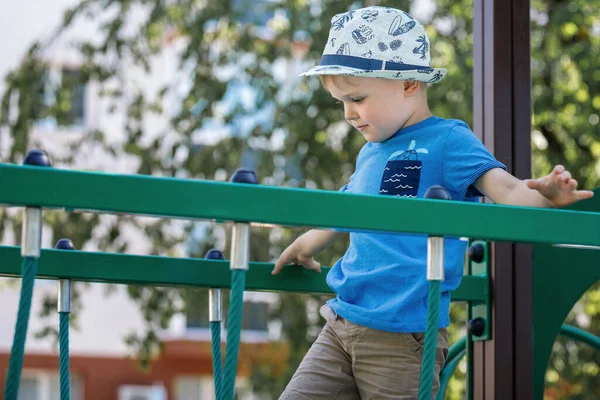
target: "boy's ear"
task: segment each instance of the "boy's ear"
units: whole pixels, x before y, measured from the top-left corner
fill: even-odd
[[[403,83],[404,91],[407,96],[411,96],[419,92],[419,91],[421,87],[422,83],[418,81],[404,81]]]

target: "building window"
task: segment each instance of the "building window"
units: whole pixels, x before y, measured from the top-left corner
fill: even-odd
[[[40,86],[39,93],[40,98],[37,108],[37,126],[52,129],[59,127],[83,127],[85,122],[85,107],[86,89],[85,78],[83,74],[79,69],[67,67],[58,68],[52,67],[46,70],[43,85]]]
[[[244,307],[242,319],[242,330],[261,331],[267,331],[268,317],[268,308],[269,304],[265,302],[245,302]]]
[[[268,310],[269,304],[266,302],[244,301],[244,306],[242,320],[242,330],[257,331],[267,331],[268,327]],[[210,328],[208,305],[196,307],[192,306],[188,308],[186,315],[186,328],[191,329],[206,329]],[[224,305],[223,310],[223,326],[226,330],[226,323],[228,310]]]
[[[175,400],[211,400],[215,399],[213,377],[209,376],[198,377],[192,376],[182,376],[175,379]]]
[[[188,307],[186,314],[186,328],[191,329],[208,329],[210,326],[208,310],[204,307]]]
[[[180,376],[175,379],[174,389],[175,393],[174,400],[215,400],[214,380],[212,376],[205,375],[203,376]],[[240,400],[254,400],[258,398],[252,393],[250,383],[247,378],[237,376],[235,386],[236,398]]]
[[[161,384],[156,384],[151,386],[137,385],[123,385],[119,387],[117,400],[167,400],[167,393],[165,387]]]
[[[60,400],[60,380],[58,371],[34,370],[24,369],[22,372],[19,388],[18,400]],[[81,377],[76,374],[71,373],[70,380],[70,400],[83,400],[83,386]]]
[[[81,126],[84,124],[85,112],[85,90],[84,77],[80,70],[74,69],[62,69],[61,73],[62,79],[62,85],[64,92],[64,98],[68,100],[68,108],[66,105],[63,116],[65,125],[76,125]]]
[[[248,24],[260,27],[265,27],[270,19],[273,18],[275,6],[277,6],[279,2],[270,0],[233,0],[232,5],[234,10],[238,16],[238,21],[245,24]]]

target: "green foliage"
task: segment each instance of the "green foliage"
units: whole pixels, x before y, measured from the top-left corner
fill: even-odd
[[[594,2],[579,0],[564,1],[532,1],[532,58],[533,133],[532,138],[534,175],[546,174],[556,164],[564,164],[583,187],[594,188],[600,184],[600,129],[598,124],[600,112],[600,57],[600,35],[598,31],[598,5]],[[546,399],[597,399],[600,395],[600,386],[597,379],[600,362],[600,354],[588,346],[576,343],[560,336],[555,343],[546,378]],[[565,322],[576,326],[600,336],[600,299],[598,292],[600,285],[596,284],[582,297]]]
[[[561,399],[565,398],[581,400],[588,400],[597,399],[600,395],[600,385],[597,378],[600,368],[600,352],[590,346],[581,344],[567,338],[559,336],[553,346],[553,353],[548,365],[548,369],[546,373],[546,384],[545,399]],[[568,316],[565,322],[600,336],[600,283],[596,283],[584,294]]]
[[[278,79],[275,66],[286,59],[318,60],[326,40],[331,16],[348,8],[349,2],[330,0],[284,0],[269,2],[220,1],[172,0],[83,0],[65,14],[57,39],[80,20],[96,24],[100,30],[94,39],[78,39],[73,45],[82,59],[78,75],[49,88],[47,77],[47,44],[34,43],[17,68],[8,74],[0,105],[0,148],[9,147],[6,162],[20,162],[28,149],[42,143],[32,132],[38,120],[52,116],[59,126],[71,123],[73,93],[83,84],[94,82],[112,111],[124,115],[120,141],[107,141],[107,132],[95,130],[67,143],[68,151],[50,152],[54,163],[78,168],[75,155],[85,148],[96,148],[108,159],[136,159],[135,173],[184,177],[192,179],[226,179],[240,166],[254,168],[262,184],[335,190],[345,184],[353,171],[356,155],[365,141],[342,123],[344,114],[315,80]],[[600,136],[598,131],[600,68],[597,4],[582,0],[532,0],[533,146],[534,176],[546,174],[555,163],[563,163],[586,189],[599,185]],[[127,252],[132,250],[124,232],[133,228],[150,243],[150,254],[181,255],[181,243],[187,245],[186,255],[200,257],[215,245],[228,254],[227,227],[189,221],[175,228],[169,220],[56,212],[45,212],[45,222],[52,230],[52,241],[69,236],[78,248],[93,246],[101,251]],[[473,0],[438,0],[430,20],[425,20],[432,44],[433,64],[449,68],[444,82],[429,89],[429,103],[435,115],[472,122]],[[280,392],[317,334],[322,321],[316,311],[325,298],[283,294],[269,318],[282,324],[282,336],[289,343],[290,359],[285,370],[276,374],[265,365],[256,369],[252,383],[267,398]],[[160,349],[156,332],[164,327],[171,316],[192,306],[206,309],[206,291],[174,288],[129,287],[129,295],[139,304],[148,329],[126,339],[144,364]],[[586,397],[599,361],[586,348],[575,349],[568,343],[559,342],[549,372],[553,387],[565,388],[564,382],[577,382],[569,393],[569,398],[598,398],[598,394]],[[153,62],[178,47],[177,60],[182,77],[170,79],[153,94],[128,81],[123,71],[134,68],[153,73]],[[253,228],[251,260],[272,261],[301,231],[297,229]],[[595,290],[584,297],[570,320],[589,315],[587,330],[600,334],[600,301]],[[21,220],[17,214],[0,209],[0,240],[19,236]],[[450,331],[451,344],[463,334],[464,306],[453,305],[451,312],[454,323]],[[348,241],[342,239],[318,257],[324,265],[332,265],[344,251]],[[464,394],[464,365],[460,366],[450,385],[448,399],[460,399]],[[226,108],[230,97],[243,84],[255,90],[251,104],[240,102]],[[166,132],[150,135],[147,120],[158,114],[170,121]],[[269,121],[246,128],[240,121],[266,111],[273,113]],[[215,143],[203,136],[214,125],[229,128],[229,133]],[[364,2],[409,10],[412,2],[405,0]],[[569,358],[590,360],[583,364],[558,362]],[[272,11],[279,11],[263,25],[261,18]],[[46,316],[53,305],[49,300],[44,311]]]
[[[593,2],[580,0],[568,1],[533,1],[533,15],[531,40],[532,56],[533,134],[534,174],[539,175],[547,173],[553,165],[561,163],[567,166],[583,187],[590,188],[597,186],[600,180],[600,145],[598,139],[600,135],[599,119],[600,111],[600,98],[598,94],[600,90],[600,36],[598,32],[598,5]]]
[[[40,115],[40,111],[43,107],[40,94],[43,92],[43,76],[45,71],[44,64],[38,57],[39,46],[37,43],[32,45],[28,53],[24,58],[20,66],[6,76],[5,81],[7,88],[3,94],[0,106],[0,126],[8,126],[13,140],[7,162],[16,162],[17,156],[27,152],[29,132],[32,126],[32,122],[36,120]],[[18,113],[17,117],[10,120],[9,117],[11,109],[15,107],[13,101],[15,95],[18,96],[17,105]]]

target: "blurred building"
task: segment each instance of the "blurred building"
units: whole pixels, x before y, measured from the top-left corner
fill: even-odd
[[[133,356],[124,339],[128,334],[141,331],[144,321],[138,305],[128,297],[125,286],[113,286],[109,294],[104,284],[90,284],[88,289],[82,292],[84,308],[77,316],[76,327],[70,327],[70,341],[71,400],[113,400],[214,399],[211,346],[211,335],[208,318],[202,318],[202,310],[193,309],[190,315],[179,314],[171,320],[169,328],[158,333],[164,347],[145,371]],[[57,295],[57,281],[36,280],[19,394],[19,400],[59,400],[59,348],[50,338],[40,339],[35,336],[48,324],[58,329],[58,312],[45,320],[38,317],[44,296],[52,298]],[[238,391],[241,399],[255,399],[249,390],[248,377],[253,366],[266,360],[274,365],[281,364],[285,356],[285,348],[273,341],[273,332],[269,333],[267,322],[268,297],[250,293],[246,296],[238,373]],[[0,293],[0,317],[3,322],[0,326],[0,370],[7,371],[19,299],[19,280],[4,280]],[[5,373],[0,376],[0,386],[4,387]],[[223,328],[222,340],[225,347],[225,332]]]
[[[155,357],[148,370],[143,370],[125,343],[125,337],[134,332],[142,332],[146,324],[138,305],[128,297],[125,286],[118,286],[108,295],[106,285],[93,283],[82,292],[83,310],[78,314],[77,329],[72,328],[70,338],[71,400],[152,400],[175,399],[179,400],[214,399],[211,353],[211,340],[207,311],[191,308],[187,314],[180,314],[173,318],[168,329],[159,333],[164,349]],[[152,99],[164,85],[172,88],[164,102],[164,115],[148,114],[142,121],[144,134],[139,140],[147,143],[161,136],[161,146],[168,148],[177,138],[168,134],[170,129],[168,117],[176,113],[181,104],[179,95],[186,89],[186,72],[179,68],[177,56],[185,43],[175,35],[164,35],[161,53],[152,59],[150,73],[138,67],[124,55],[120,62],[119,76],[126,85],[113,87],[123,93],[123,97],[116,100],[102,94],[105,89],[95,82],[74,86],[68,95],[72,106],[62,122],[51,118],[40,118],[31,132],[31,142],[61,159],[84,135],[102,132],[105,144],[122,144],[126,139],[123,129],[126,118],[125,105],[141,87],[145,96]],[[49,323],[58,328],[58,318],[46,320],[39,317],[43,298],[57,296],[57,282],[37,280],[33,299],[19,396],[20,400],[59,400],[58,346],[51,338],[40,339],[35,336]],[[274,300],[274,295],[246,293],[237,390],[242,400],[255,398],[249,391],[248,378],[253,366],[267,359],[276,364],[281,364],[285,358],[285,349],[277,343],[278,331],[267,325],[267,309]],[[48,64],[45,87],[40,90],[41,105],[50,107],[56,102],[51,89],[66,81],[77,82],[82,66],[81,56],[70,45],[70,39],[93,38],[98,27],[82,20],[58,38],[45,44],[44,56]],[[70,165],[55,163],[56,167],[130,174],[137,171],[139,158],[125,154],[113,154],[94,142],[79,147]],[[4,387],[19,300],[19,280],[0,278],[0,360],[0,385]],[[43,8],[24,2],[10,6],[4,15],[7,23],[15,25],[13,31],[18,32],[26,17],[28,23],[36,23],[41,35],[48,35],[60,20],[57,8],[76,4],[76,1],[62,0],[48,5],[46,19]],[[142,232],[132,229],[121,232],[122,240],[126,240],[130,253],[145,254],[150,248]],[[190,147],[216,143],[228,130],[216,123],[210,126],[211,136],[200,131]],[[223,107],[234,106],[231,102],[242,101],[249,88],[232,86]],[[15,61],[4,65],[5,69],[15,66],[32,40],[15,38]],[[0,160],[5,156],[11,141],[6,132],[0,132]],[[4,244],[14,245],[18,240],[7,231]],[[93,237],[83,250],[96,251],[98,246]],[[264,26],[272,15],[264,14],[256,22]],[[184,244],[174,251],[185,257],[188,244]],[[243,18],[254,21],[258,14],[248,11]],[[270,116],[268,109],[256,117],[268,120]],[[184,226],[174,222],[171,228],[179,233]],[[47,233],[42,247],[52,247]],[[30,9],[38,10],[34,16],[29,15]],[[300,52],[304,48],[299,42],[297,46]],[[41,30],[39,24],[45,24],[47,28]],[[235,0],[243,6],[244,0]],[[0,69],[2,75],[9,71]]]

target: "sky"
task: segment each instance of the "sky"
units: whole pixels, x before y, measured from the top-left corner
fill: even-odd
[[[53,0],[49,1],[31,0],[3,0],[0,8],[0,93],[3,86],[4,77],[9,70],[15,66],[33,41],[43,38],[51,34],[61,21],[63,12],[68,8],[78,3],[80,0]],[[433,4],[431,0],[421,0],[418,10],[412,10],[416,17],[427,15],[431,10]]]
[[[50,1],[28,0],[13,1],[9,0],[4,0],[0,6],[0,93],[3,87],[4,78],[10,69],[15,67],[31,43],[52,33],[60,24],[64,10],[78,2],[78,0],[54,0]]]

